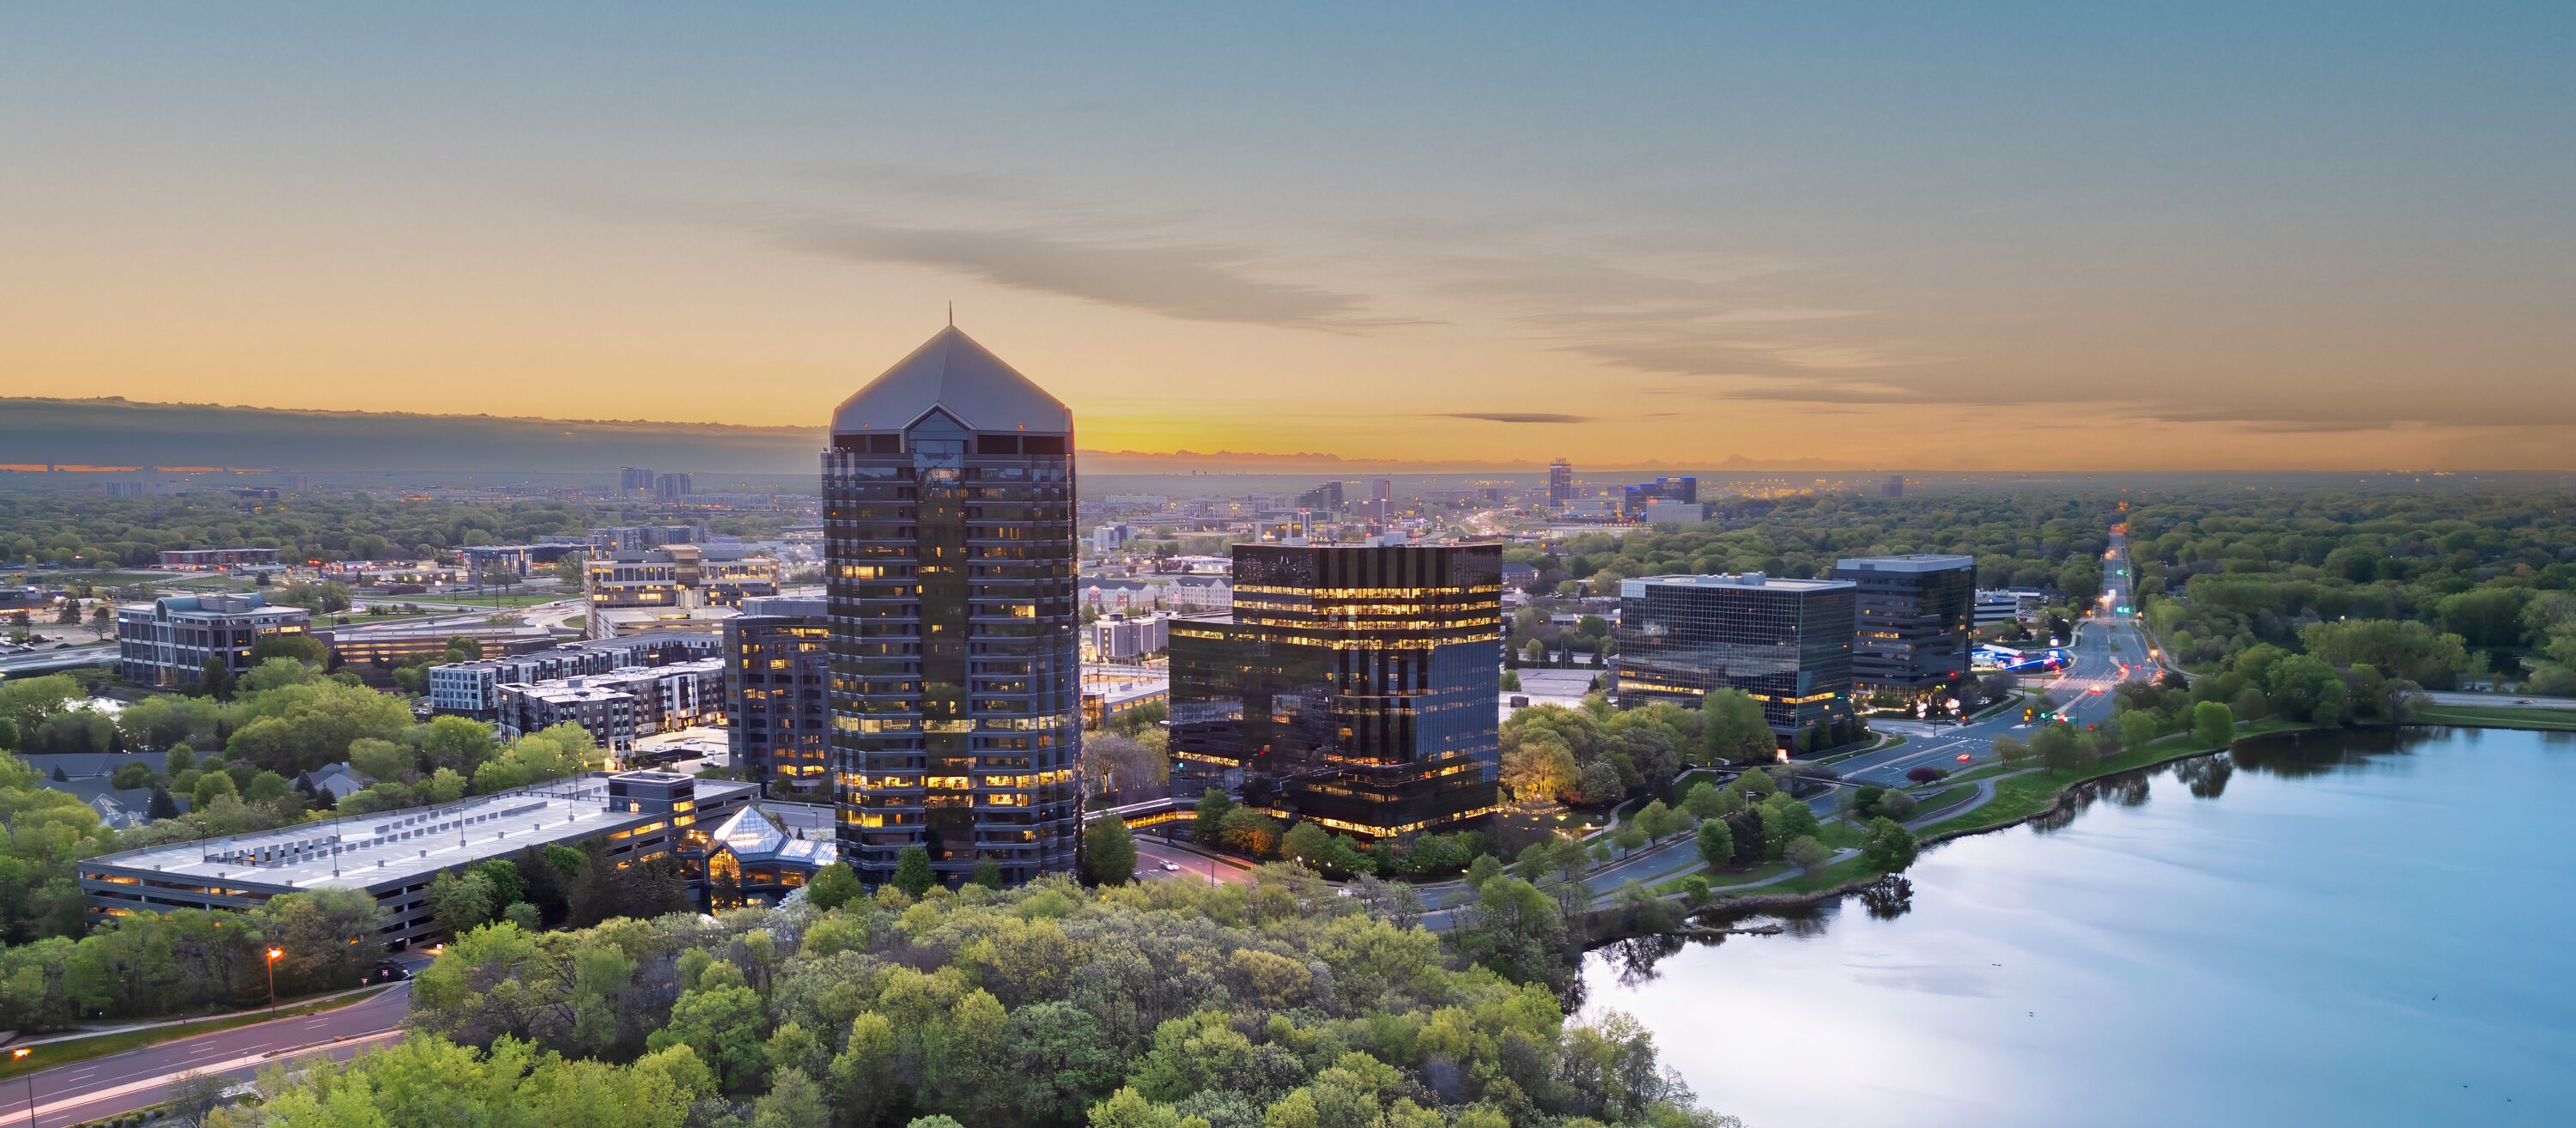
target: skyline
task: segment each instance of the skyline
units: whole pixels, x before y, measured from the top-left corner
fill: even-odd
[[[1800,461],[1923,469],[2565,469],[2576,428],[2576,222],[2557,195],[2575,167],[2574,13],[2532,5],[2479,21],[2397,10],[2061,12],[2042,7],[1851,13],[1650,11],[1617,22],[1531,9],[1216,13],[1163,21],[1128,12],[1020,12],[998,27],[959,17],[772,9],[750,14],[443,11],[438,13],[13,11],[0,22],[0,140],[25,158],[0,187],[11,215],[0,330],[14,343],[0,394],[374,411],[806,427],[958,305],[958,324],[1062,397],[1083,420],[1083,449],[1337,454],[1347,459],[1695,466]]]

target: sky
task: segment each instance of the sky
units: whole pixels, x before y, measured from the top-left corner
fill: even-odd
[[[0,394],[570,418],[810,426],[948,317],[1072,406],[1085,449],[1334,453],[1353,458],[1701,467],[1794,460],[1929,469],[2576,468],[2576,4],[988,5],[9,5],[0,27]]]

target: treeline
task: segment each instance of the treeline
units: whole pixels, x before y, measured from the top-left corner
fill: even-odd
[[[2076,599],[2089,599],[2101,589],[2100,563],[2116,513],[2110,498],[1999,492],[1944,495],[1936,499],[1882,499],[1843,494],[1819,494],[1780,498],[1725,497],[1710,502],[1710,526],[1593,533],[1572,538],[1560,553],[1508,548],[1504,560],[1539,568],[1538,589],[1555,592],[1564,581],[1591,581],[1597,589],[1615,590],[1615,580],[1653,574],[1761,571],[1783,577],[1814,578],[1827,574],[1839,557],[1918,553],[1964,554],[1977,558],[1979,586],[2060,589]]]
[[[272,1124],[576,1123],[659,1126],[749,1124],[772,1128],[977,1125],[1169,1128],[1655,1125],[1662,1128],[1721,1125],[1657,1059],[1651,1034],[1620,1015],[1572,1025],[1549,988],[1449,954],[1429,931],[1381,918],[1300,868],[1268,866],[1240,887],[1166,881],[1088,891],[1058,878],[1003,892],[971,886],[916,898],[890,887],[825,913],[806,905],[609,922],[587,930],[534,934],[505,922],[460,936],[414,984],[414,1039],[281,1084],[244,1122]]]
[[[638,523],[655,519],[647,509],[549,500],[499,504],[384,498],[348,493],[308,494],[251,502],[210,490],[170,497],[128,499],[38,494],[0,495],[0,562],[53,564],[68,567],[154,567],[162,550],[244,547],[278,549],[284,562],[436,558],[463,546],[528,543],[548,535],[585,533],[593,526]],[[776,535],[777,519],[762,515],[727,515],[709,520],[712,531],[759,537]]]
[[[2215,670],[2259,644],[2315,653],[2334,666],[2362,663],[2437,690],[2491,675],[2532,692],[2576,692],[2576,528],[2565,517],[2576,496],[2537,491],[2517,494],[2399,495],[2324,492],[2161,500],[2133,508],[2130,520],[2145,614],[2176,660],[2195,670]]]

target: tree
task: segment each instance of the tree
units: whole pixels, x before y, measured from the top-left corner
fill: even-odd
[[[684,991],[673,1005],[667,1025],[647,1037],[647,1048],[656,1052],[673,1045],[686,1045],[714,1070],[720,1087],[728,1091],[741,1091],[753,1085],[765,1067],[765,1010],[760,996],[749,987],[733,982]]]
[[[1784,852],[1784,857],[1794,865],[1803,874],[1810,875],[1830,861],[1833,851],[1813,836],[1801,836],[1790,842]]]
[[[1765,762],[1775,758],[1778,742],[1762,713],[1761,704],[1744,691],[1728,688],[1711,691],[1703,702],[1702,739],[1707,763],[1716,764]]]
[[[1999,760],[2008,768],[2017,769],[2028,762],[2032,755],[2031,746],[2020,739],[2007,735],[1998,735],[1991,743],[1991,748]]]
[[[1101,814],[1090,821],[1083,831],[1081,864],[1085,880],[1096,886],[1126,885],[1134,880],[1137,852],[1130,830],[1122,819],[1113,814]]]
[[[165,1103],[173,1121],[189,1128],[207,1128],[210,1116],[229,1103],[225,1095],[234,1083],[225,1075],[189,1070],[174,1078],[165,1094]]]
[[[1579,778],[1579,769],[1571,751],[1564,742],[1553,737],[1526,736],[1504,749],[1501,780],[1514,797],[1526,803],[1551,799],[1571,788]]]
[[[1004,884],[1004,877],[999,865],[993,858],[979,855],[967,879],[969,884],[992,890],[1000,890]]]
[[[1288,830],[1282,839],[1281,848],[1283,855],[1292,860],[1314,865],[1329,852],[1331,834],[1320,825],[1311,821],[1300,821]]]
[[[754,1101],[751,1128],[827,1128],[829,1117],[820,1086],[802,1068],[785,1068],[777,1071],[772,1078],[770,1091]]]
[[[2120,713],[2114,720],[2119,742],[2124,749],[2133,750],[2143,747],[2158,737],[2158,726],[2155,716],[2143,711],[2131,710]]]
[[[1787,846],[1797,838],[1816,835],[1822,829],[1813,811],[1804,803],[1785,793],[1776,793],[1758,806],[1763,839],[1772,851],[1772,858],[1784,857]]]
[[[852,868],[845,862],[836,861],[816,871],[805,887],[807,901],[822,910],[829,911],[837,909],[862,893],[862,887]]]
[[[1691,816],[1685,812],[1668,807],[1661,799],[1649,802],[1635,817],[1635,824],[1652,842],[1659,843],[1690,828]]]
[[[1221,842],[1225,820],[1236,808],[1234,801],[1222,791],[1212,787],[1207,789],[1195,807],[1194,836],[1202,845],[1216,845]]]
[[[261,637],[248,652],[251,664],[256,667],[269,660],[281,658],[289,659],[318,668],[328,665],[330,651],[322,641],[310,635],[300,634],[270,634]]]
[[[2235,718],[2228,706],[2215,701],[2203,701],[2194,705],[2192,713],[2193,730],[2197,742],[2206,747],[2223,748],[2232,744],[2235,733]]]
[[[1735,851],[1733,836],[1726,823],[1720,819],[1711,818],[1700,822],[1696,832],[1697,853],[1704,863],[1712,868],[1723,867],[1732,861]]]
[[[896,872],[892,880],[893,885],[904,892],[917,897],[927,893],[937,882],[927,851],[923,846],[914,845],[905,847],[899,852]]]
[[[103,601],[93,608],[89,617],[89,627],[95,638],[104,639],[114,634],[116,627],[114,611]]]
[[[1877,818],[1870,822],[1861,850],[1861,856],[1865,864],[1882,873],[1900,873],[1911,865],[1916,857],[1918,848],[1914,836],[1899,823],[1889,818]]]
[[[507,903],[499,898],[489,877],[481,873],[469,871],[463,874],[442,872],[433,880],[428,897],[433,914],[450,933],[458,935],[489,922]]]
[[[1646,846],[1649,836],[1635,821],[1619,824],[1611,833],[1611,843],[1624,855]]]
[[[2078,746],[2074,729],[2068,723],[2060,722],[2044,727],[2032,737],[2030,747],[2052,775],[2065,775],[2075,770],[2081,765],[2081,751]]]
[[[1603,806],[1615,803],[1625,795],[1626,789],[1623,779],[1615,766],[1606,760],[1596,760],[1583,768],[1579,775],[1574,793],[1566,797],[1572,801],[1585,806]]]
[[[147,818],[155,821],[176,818],[179,814],[175,799],[166,787],[157,784],[152,787],[148,801]]]
[[[1566,959],[1568,929],[1555,901],[1524,880],[1503,875],[1484,883],[1459,933],[1467,959],[1514,982],[1555,985],[1569,977]]]
[[[207,696],[219,701],[231,700],[235,690],[235,680],[232,670],[226,661],[220,658],[207,659],[201,669],[200,687]]]

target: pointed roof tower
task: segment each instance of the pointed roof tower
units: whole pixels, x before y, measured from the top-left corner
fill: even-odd
[[[833,435],[903,431],[933,409],[942,409],[973,430],[987,432],[1021,431],[1046,434],[1071,434],[1071,413],[1062,403],[951,324],[843,402],[835,412],[832,424]]]

